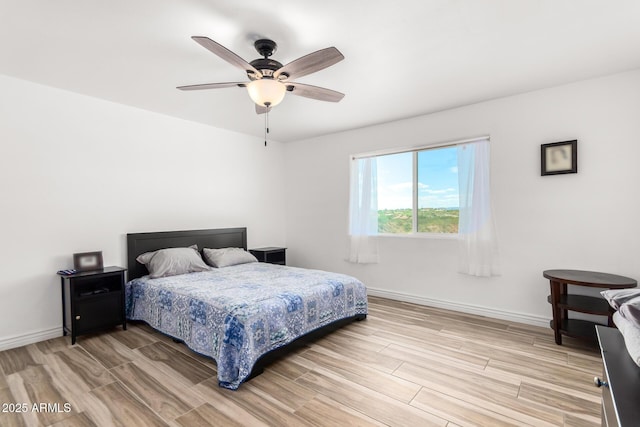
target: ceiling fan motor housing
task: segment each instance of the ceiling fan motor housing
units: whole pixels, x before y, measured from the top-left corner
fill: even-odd
[[[283,65],[279,62],[268,58],[277,50],[277,44],[273,40],[267,39],[260,39],[254,42],[254,46],[258,53],[264,57],[250,62],[252,66],[261,72],[263,76],[272,77],[274,72],[283,67]],[[255,76],[248,72],[249,79],[255,79]]]
[[[283,64],[275,60],[270,59],[266,58],[261,58],[251,61],[250,63],[253,67],[260,71],[263,75],[268,77],[273,75],[274,72],[283,67]],[[252,74],[248,74],[249,78],[252,78]]]

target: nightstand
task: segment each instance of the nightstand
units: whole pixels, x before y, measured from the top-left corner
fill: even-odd
[[[261,248],[250,249],[249,252],[257,258],[259,262],[263,262],[282,265],[286,265],[286,248],[282,247],[265,247]]]
[[[69,275],[59,274],[61,278],[63,321],[63,335],[71,334],[72,346],[76,341],[76,336],[108,328],[121,324],[126,331],[126,325],[124,297],[125,273],[126,269],[119,267],[111,266],[100,270],[81,272]]]

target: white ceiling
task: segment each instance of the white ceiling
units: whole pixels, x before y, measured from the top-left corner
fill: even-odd
[[[345,61],[296,81],[330,88],[347,94],[340,103],[328,103],[290,95],[270,114],[271,139],[285,142],[425,114],[467,104],[640,67],[640,0],[407,0],[391,1],[339,0],[308,1],[294,0],[257,0],[235,1],[207,0],[0,0],[0,73],[11,76],[176,117],[261,137],[263,133],[263,116],[257,116],[245,89],[237,88],[184,92],[174,88],[179,85],[246,80],[244,73],[190,40],[192,35],[208,36],[249,61],[259,57],[252,44],[258,38],[271,38],[279,44],[273,58],[284,64],[318,49],[335,46],[345,55]]]

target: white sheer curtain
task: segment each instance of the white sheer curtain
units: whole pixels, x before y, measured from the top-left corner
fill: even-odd
[[[494,218],[493,219],[490,189],[490,145],[488,140],[481,140],[476,142],[459,145],[457,150],[460,203],[459,230],[459,272],[469,275],[487,277],[499,275],[499,260]]]
[[[378,263],[378,244],[377,239],[378,229],[377,194],[377,166],[376,157],[371,158],[357,159],[352,159],[351,170],[350,195],[350,225],[349,229],[350,241],[350,250],[349,261],[355,263]]]

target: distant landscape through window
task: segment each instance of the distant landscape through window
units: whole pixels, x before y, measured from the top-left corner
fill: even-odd
[[[457,149],[454,145],[445,147],[377,156],[377,166],[378,232],[399,234],[406,233],[458,233],[459,195],[457,160]]]

